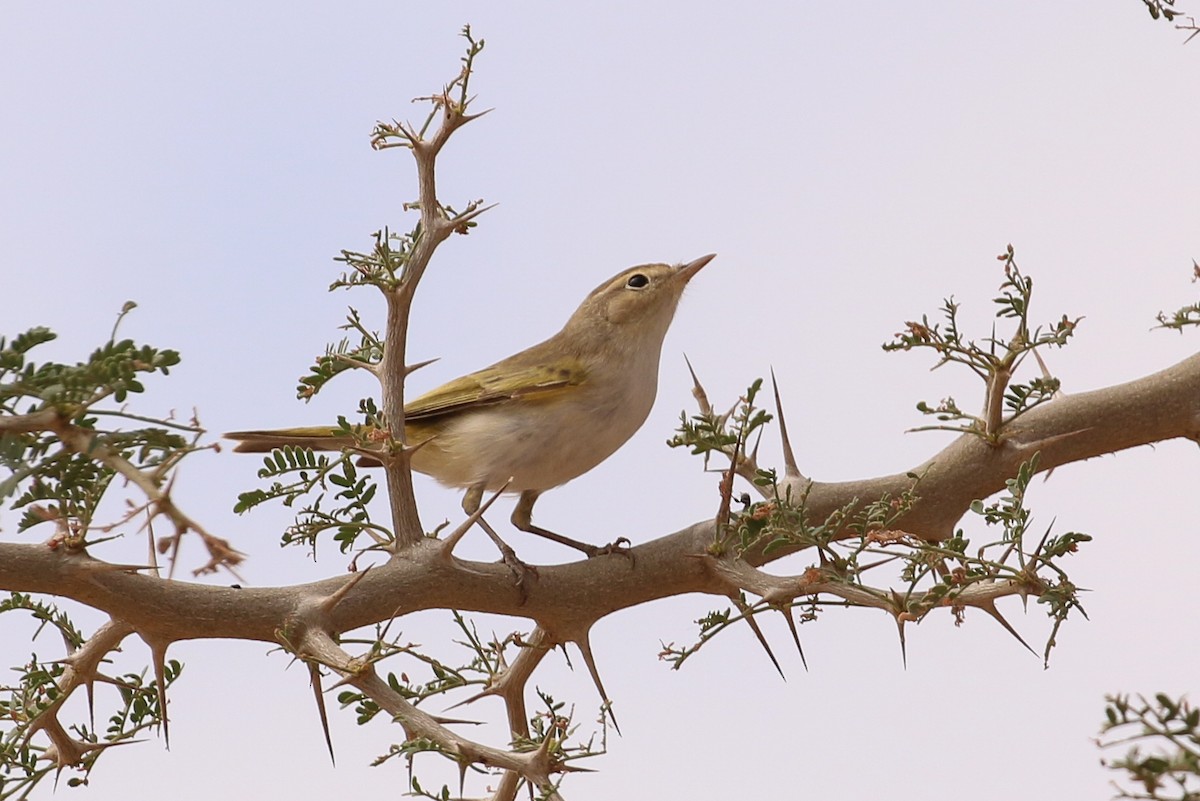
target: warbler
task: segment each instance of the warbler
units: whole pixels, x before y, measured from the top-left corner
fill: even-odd
[[[411,467],[449,486],[467,489],[461,506],[469,515],[478,510],[485,491],[520,492],[511,520],[516,529],[546,537],[592,556],[609,550],[570,539],[532,524],[532,509],[540,493],[565,483],[596,467],[625,443],[644,423],[655,401],[662,343],[688,281],[716,256],[709,254],[683,265],[645,264],[624,270],[592,290],[559,332],[546,340],[483,369],[444,384],[405,405],[405,437],[408,443],[426,443],[412,454]],[[290,445],[332,451],[353,445],[353,440],[326,426],[227,433],[226,437],[237,441],[236,452],[263,452]]]

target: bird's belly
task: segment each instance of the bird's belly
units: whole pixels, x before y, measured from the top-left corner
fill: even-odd
[[[526,403],[482,408],[444,422],[433,440],[413,456],[413,468],[451,486],[484,486],[490,490],[498,489],[511,478],[508,491],[543,490],[560,485],[590,470],[616,451],[643,424],[653,400],[652,396],[643,411],[638,403],[632,410],[627,398],[621,409],[575,403]]]

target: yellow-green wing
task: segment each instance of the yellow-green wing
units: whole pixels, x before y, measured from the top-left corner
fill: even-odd
[[[577,360],[560,358],[550,362],[515,365],[504,362],[449,382],[413,400],[405,406],[406,421],[433,420],[465,410],[515,400],[543,400],[570,387],[580,385],[586,378],[586,370]],[[237,442],[235,452],[265,452],[286,446],[308,447],[318,450],[336,450],[353,445],[353,438],[342,435],[339,429],[326,426],[231,432],[224,436]],[[418,431],[414,435],[432,436],[433,432]],[[522,357],[529,359],[527,351]]]
[[[556,359],[553,365],[544,363],[516,366],[503,362],[449,382],[415,399],[405,406],[406,420],[426,419],[512,400],[541,400],[572,386],[579,386],[586,378],[586,371],[578,361]]]

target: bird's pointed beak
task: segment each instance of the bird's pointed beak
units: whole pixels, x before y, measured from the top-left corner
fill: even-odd
[[[685,282],[689,281],[692,277],[713,259],[716,257],[716,254],[708,254],[679,267],[679,274]]]

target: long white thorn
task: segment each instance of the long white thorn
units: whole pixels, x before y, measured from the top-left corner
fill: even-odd
[[[773,368],[771,368],[771,374],[774,399],[778,418],[785,465],[785,476],[790,479],[798,479],[803,477],[798,467],[790,440],[786,423],[778,385]]]

